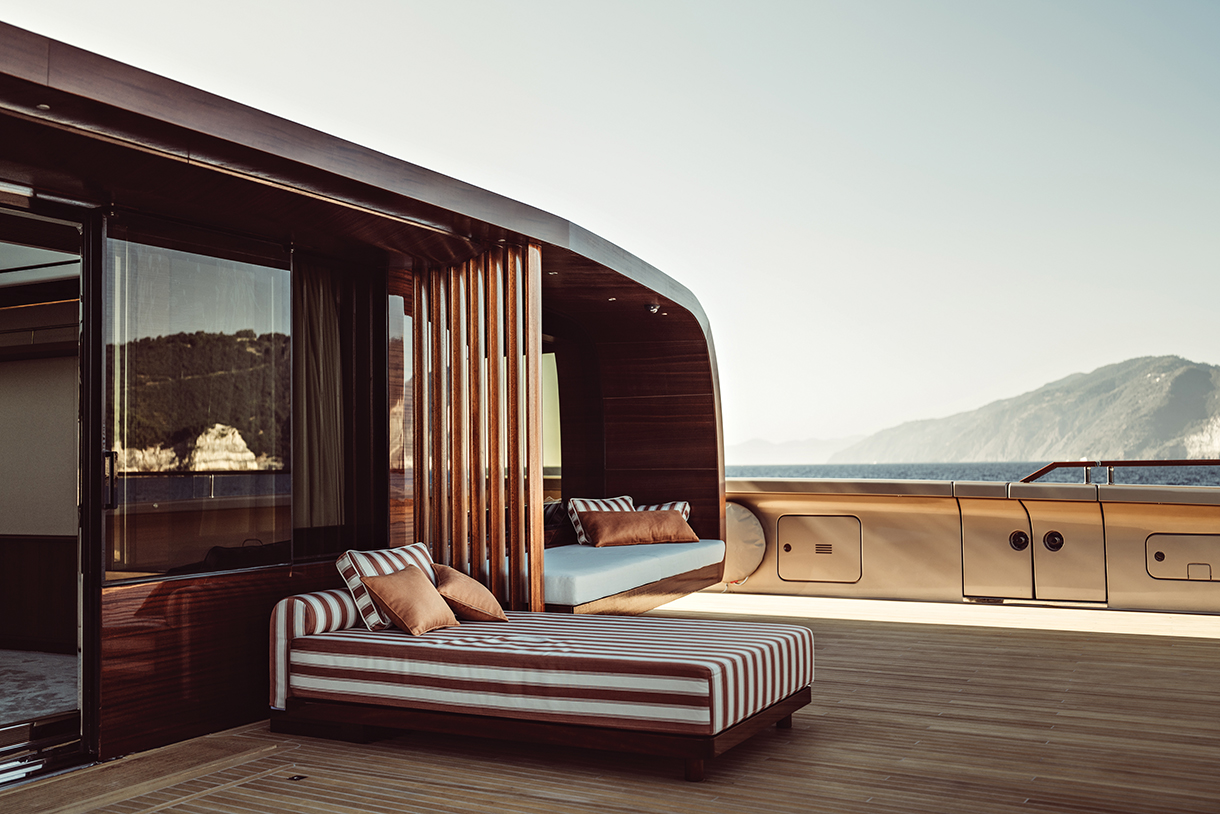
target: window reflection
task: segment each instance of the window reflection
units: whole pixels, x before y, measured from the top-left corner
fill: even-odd
[[[112,238],[107,253],[105,326],[107,394],[106,431],[115,475],[113,508],[107,512],[108,578],[119,579],[165,573],[189,573],[287,562],[291,531],[291,408],[290,273],[286,270]]]
[[[412,330],[408,301],[404,296],[390,295],[389,300],[389,344],[388,353],[390,468],[390,540],[392,547],[414,542],[413,511],[413,466],[414,432]]]

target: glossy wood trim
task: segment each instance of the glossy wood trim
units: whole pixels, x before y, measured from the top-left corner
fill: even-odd
[[[468,391],[466,375],[469,370],[465,358],[466,336],[466,303],[467,263],[449,271],[450,300],[448,312],[449,360],[448,393],[450,454],[448,462],[450,493],[450,526],[451,554],[446,563],[466,573],[468,565],[469,480],[467,466],[467,443],[470,417],[467,408]]]
[[[502,342],[505,326],[503,307],[503,285],[505,269],[503,250],[494,250],[488,253],[487,264],[484,270],[484,322],[487,333],[487,386],[488,506],[489,512],[488,545],[491,561],[497,563],[504,562],[507,555],[505,489],[504,412],[504,389],[502,385],[504,370]],[[508,599],[508,584],[499,568],[490,568],[487,583],[493,594],[504,604]]]
[[[509,515],[507,540],[509,561],[509,608],[516,610],[528,610],[528,575],[525,568],[527,557],[524,535],[526,514],[525,509],[524,470],[529,440],[525,433],[525,422],[522,413],[523,386],[522,341],[522,253],[519,247],[508,247],[506,254],[505,295],[506,383],[507,510]]]
[[[481,303],[487,256],[483,255],[467,264],[467,299],[466,322],[469,331],[468,348],[468,389],[470,424],[470,511],[470,529],[471,575],[486,585],[490,568],[486,538],[487,516],[487,482],[484,450],[487,388],[484,378],[484,338],[486,330]]]
[[[527,592],[529,610],[541,612],[545,603],[543,580],[543,508],[541,343],[542,335],[542,252],[539,244],[530,244],[526,250],[523,280],[523,302],[524,310],[523,329],[525,380],[524,384],[526,444],[525,474],[527,493],[525,505],[525,570],[528,581]]]
[[[0,24],[0,69],[26,80],[42,85],[49,84],[50,46],[52,41],[46,38],[13,26]]]
[[[428,373],[432,398],[428,419],[431,430],[430,459],[423,475],[432,481],[431,508],[433,537],[426,541],[431,545],[434,561],[445,563],[449,561],[447,540],[449,531],[446,492],[441,474],[447,464],[449,453],[446,416],[447,366],[445,313],[448,305],[444,277],[433,270],[430,274],[430,288],[431,368]]]

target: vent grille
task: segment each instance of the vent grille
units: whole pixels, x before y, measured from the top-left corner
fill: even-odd
[[[833,554],[833,544],[825,543],[817,543],[815,546],[815,554]]]

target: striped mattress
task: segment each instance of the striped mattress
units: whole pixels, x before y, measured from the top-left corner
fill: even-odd
[[[813,636],[808,629],[796,626],[720,621],[509,612],[509,623],[464,623],[416,637],[393,628],[374,632],[359,624],[354,603],[346,591],[330,591],[283,599],[272,618],[271,706],[283,710],[288,697],[391,705],[418,709],[679,734],[714,735],[807,686],[813,679]]]

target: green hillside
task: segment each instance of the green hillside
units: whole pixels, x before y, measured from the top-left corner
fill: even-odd
[[[159,446],[179,448],[179,460],[186,460],[186,447],[205,430],[219,423],[237,428],[253,454],[278,457],[288,468],[290,461],[291,372],[290,337],[277,332],[256,336],[251,329],[230,334],[200,332],[142,339],[119,346],[118,359],[123,380],[114,398],[125,418],[126,437],[118,439],[125,448],[138,449]],[[107,379],[111,393],[115,390],[115,346],[107,346]],[[107,413],[107,427],[113,427],[113,413]]]

